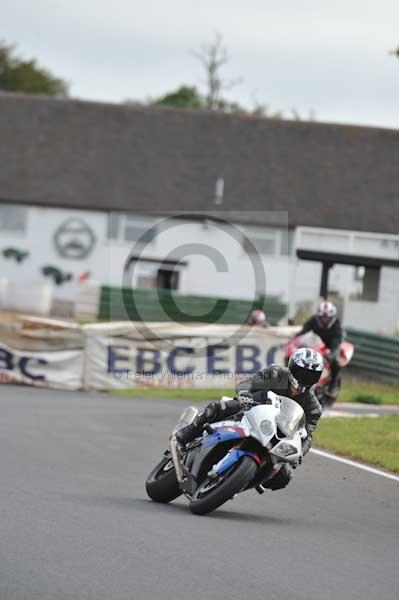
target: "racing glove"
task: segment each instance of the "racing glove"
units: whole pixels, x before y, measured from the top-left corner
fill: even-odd
[[[251,393],[248,391],[244,391],[244,390],[237,395],[237,400],[239,404],[241,410],[244,411],[248,410],[254,407],[257,403],[253,398]]]

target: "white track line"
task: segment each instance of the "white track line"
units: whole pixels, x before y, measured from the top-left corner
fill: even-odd
[[[310,451],[315,454],[339,462],[355,467],[373,474],[379,475],[397,482],[399,482],[399,476],[363,464],[346,458],[341,457],[337,455],[314,448],[313,447]]]

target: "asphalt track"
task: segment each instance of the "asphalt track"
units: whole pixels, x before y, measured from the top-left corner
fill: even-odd
[[[0,453],[0,600],[159,600],[219,600],[248,598],[271,600],[375,600],[397,599],[399,594],[399,483],[314,455],[309,455],[286,490],[259,495],[251,491],[242,495],[209,517],[192,516],[183,498],[168,506],[154,504],[145,497],[144,479],[161,454],[170,429],[183,406],[182,401],[143,399],[122,399],[104,395],[33,390],[19,387],[0,386]]]

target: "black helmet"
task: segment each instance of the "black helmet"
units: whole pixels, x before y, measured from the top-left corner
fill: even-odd
[[[309,388],[318,382],[321,376],[323,369],[323,359],[320,353],[310,348],[299,348],[291,355],[288,363],[289,375],[289,380],[292,386],[297,390],[301,388]]]

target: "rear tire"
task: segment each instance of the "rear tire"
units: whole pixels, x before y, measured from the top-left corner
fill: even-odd
[[[256,462],[248,456],[244,456],[240,460],[238,464],[234,466],[234,470],[227,473],[226,478],[218,485],[206,493],[206,486],[212,485],[212,480],[208,478],[197,488],[192,497],[190,503],[190,509],[193,514],[204,515],[214,510],[219,507],[234,496],[238,492],[242,491],[255,476],[258,468]]]
[[[178,481],[177,481],[175,469],[171,457],[165,456],[157,466],[153,470],[148,477],[146,481],[146,490],[148,495],[153,501],[161,503],[167,503],[173,500],[182,494]]]

